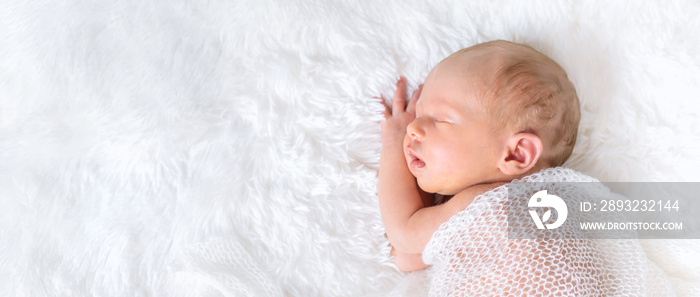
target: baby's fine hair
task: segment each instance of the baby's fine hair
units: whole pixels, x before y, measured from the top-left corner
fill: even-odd
[[[532,133],[540,137],[545,147],[542,157],[548,157],[549,166],[553,167],[562,165],[570,156],[576,141],[580,115],[579,101],[574,86],[561,66],[545,55],[526,45],[499,40],[480,44],[467,49],[476,49],[484,47],[489,47],[502,53],[494,75],[485,95],[484,106],[496,121],[500,128],[508,127],[518,131]],[[550,152],[545,156],[547,148]]]

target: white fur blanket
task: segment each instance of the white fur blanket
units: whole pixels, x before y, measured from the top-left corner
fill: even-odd
[[[0,13],[0,296],[182,296],[251,293],[264,283],[277,286],[268,295],[307,296],[384,296],[399,284],[419,278],[420,274],[404,275],[393,266],[378,209],[376,193],[382,107],[372,97],[380,94],[389,99],[399,74],[407,77],[412,88],[420,84],[433,65],[455,50],[487,40],[503,39],[526,43],[555,59],[567,70],[582,99],[582,118],[578,142],[568,166],[604,181],[699,181],[700,117],[700,4],[696,1],[367,1],[265,0],[151,1],[3,0]],[[700,281],[700,268],[697,241],[685,241],[687,249],[664,250],[663,240],[649,244],[660,266],[684,284]],[[223,266],[192,266],[191,251],[213,242],[235,243],[242,256]],[[227,291],[220,280],[234,279],[242,285]]]

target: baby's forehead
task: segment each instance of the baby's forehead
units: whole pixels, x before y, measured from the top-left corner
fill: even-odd
[[[497,50],[489,52],[488,48],[483,49],[479,49],[455,53],[442,61],[434,67],[429,76],[433,76],[436,78],[443,79],[447,76],[453,76],[460,77],[464,82],[467,87],[464,91],[473,91],[477,89],[489,87],[498,74],[499,70],[503,68],[511,61],[512,51]]]
[[[416,112],[420,113],[424,112],[437,113],[444,115],[459,113],[465,113],[469,115],[473,115],[480,111],[485,111],[480,102],[484,92],[472,90],[476,87],[468,88],[463,85],[459,86],[454,84],[454,80],[460,78],[448,77],[443,80],[438,75],[431,81],[426,81],[423,91],[416,103]]]
[[[529,47],[506,42],[497,41],[466,48],[456,52],[443,60],[434,67],[426,79],[424,90],[429,89],[430,93],[438,93],[442,94],[449,93],[453,95],[458,94],[466,100],[470,101],[474,99],[484,108],[488,105],[501,105],[493,100],[508,101],[500,96],[493,96],[493,92],[498,91],[493,89],[497,85],[504,87],[501,83],[498,83],[501,72],[515,62],[532,57],[528,51],[534,51]],[[416,103],[421,107],[425,105],[441,104],[442,102],[430,100],[432,102],[422,102],[423,95]],[[449,81],[454,83],[445,83]]]

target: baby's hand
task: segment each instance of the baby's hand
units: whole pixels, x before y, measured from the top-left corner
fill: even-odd
[[[406,107],[406,79],[401,76],[397,84],[397,88],[393,97],[391,107],[385,104],[385,109],[384,113],[385,119],[382,123],[382,141],[383,145],[392,144],[398,144],[403,145],[403,140],[405,136],[407,127],[415,118],[415,110],[416,102],[421,94],[422,85],[414,91]]]

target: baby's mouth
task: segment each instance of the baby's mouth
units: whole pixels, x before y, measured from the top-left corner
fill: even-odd
[[[414,170],[422,168],[426,165],[424,161],[419,158],[410,148],[407,148],[406,151],[411,160],[408,167]]]

